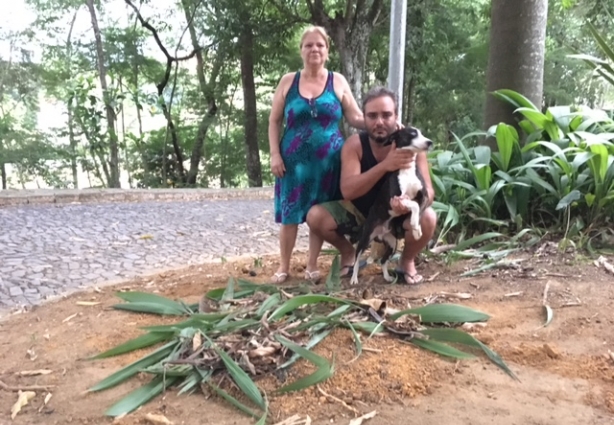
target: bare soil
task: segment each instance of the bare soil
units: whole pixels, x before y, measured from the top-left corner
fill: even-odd
[[[415,287],[385,284],[378,266],[372,265],[362,271],[361,285],[379,292],[396,293],[414,299],[412,307],[442,299],[441,292],[471,294],[471,299],[446,299],[486,312],[492,316],[486,327],[474,331],[474,335],[499,353],[521,381],[513,380],[481,355],[477,359],[454,362],[390,337],[362,338],[366,349],[356,361],[352,334],[337,330],[314,350],[329,359],[335,356],[336,374],[318,388],[282,396],[270,396],[272,424],[293,415],[309,415],[314,424],[335,423],[348,424],[358,410],[361,414],[376,410],[378,414],[365,424],[496,424],[500,425],[591,424],[614,424],[614,353],[614,290],[614,277],[585,257],[540,252],[514,257],[523,260],[518,268],[493,270],[474,277],[460,278],[462,272],[478,265],[467,260],[448,265],[433,259],[420,263],[419,272],[432,280]],[[86,393],[87,388],[151,350],[95,361],[85,359],[141,334],[141,326],[168,323],[182,319],[128,313],[110,308],[120,301],[113,293],[126,289],[149,291],[195,303],[208,289],[225,286],[229,276],[248,278],[255,282],[266,282],[277,266],[277,258],[267,257],[261,259],[245,258],[161,273],[72,295],[19,314],[6,317],[0,324],[0,380],[11,387],[53,385],[47,406],[42,405],[48,391],[37,391],[33,400],[11,421],[10,412],[18,393],[0,389],[0,424],[107,424],[115,421],[103,415],[106,409],[149,377],[141,376],[115,388],[99,393]],[[177,396],[174,388],[115,424],[146,424],[148,412],[164,416],[175,424],[250,424],[255,422],[216,397],[199,393]],[[555,315],[549,326],[543,327],[545,316],[542,301],[545,286],[549,287],[547,300]],[[293,260],[292,280],[302,279],[305,256],[299,253]],[[257,382],[268,393],[281,385],[274,376]],[[290,373],[293,380],[311,369],[299,361]],[[19,371],[52,370],[48,375],[20,376]],[[326,276],[332,258],[323,257],[320,271]],[[96,305],[77,305],[78,301],[100,302]]]

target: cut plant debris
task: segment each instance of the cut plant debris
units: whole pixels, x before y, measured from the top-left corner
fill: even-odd
[[[316,354],[312,349],[338,327],[352,331],[357,358],[363,353],[362,340],[379,333],[440,355],[456,359],[475,358],[480,352],[513,379],[518,379],[497,354],[471,335],[457,328],[466,323],[488,321],[488,314],[458,304],[432,304],[408,309],[409,303],[400,296],[365,299],[361,295],[345,292],[332,293],[329,288],[341,288],[333,267],[328,278],[329,285],[284,287],[257,284],[247,280],[230,278],[226,287],[213,290],[204,295],[203,302],[193,305],[141,292],[120,293],[116,295],[126,302],[113,307],[126,311],[179,317],[176,323],[143,328],[144,334],[97,355],[92,359],[102,359],[157,345],[151,352],[92,386],[89,391],[102,391],[124,383],[140,373],[151,374],[151,381],[131,392],[108,409],[105,415],[118,416],[132,412],[148,402],[170,387],[177,388],[179,394],[206,391],[216,394],[246,414],[265,423],[269,408],[268,397],[255,382],[267,376],[276,376],[281,382],[275,394],[299,391],[327,380],[335,373],[335,361]],[[285,382],[288,370],[299,359],[312,363],[316,370],[291,382]],[[329,292],[316,293],[317,288]]]

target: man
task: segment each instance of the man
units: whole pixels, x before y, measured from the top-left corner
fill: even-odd
[[[341,152],[341,191],[345,200],[325,203],[313,206],[309,211],[306,220],[311,233],[307,270],[317,270],[317,260],[324,240],[339,249],[341,257],[341,276],[346,277],[351,275],[355,254],[353,244],[357,241],[361,225],[364,221],[383,183],[386,173],[409,167],[413,160],[424,179],[428,196],[427,207],[421,215],[422,238],[414,240],[408,218],[404,221],[402,227],[395,229],[395,234],[398,239],[404,238],[405,243],[397,271],[407,284],[417,284],[423,281],[423,277],[416,272],[415,258],[433,236],[437,222],[436,214],[431,207],[434,195],[426,153],[421,152],[417,155],[407,150],[397,149],[394,144],[386,146],[382,145],[389,135],[398,129],[397,99],[394,93],[384,87],[375,87],[364,96],[363,105],[366,131],[350,136],[346,141]],[[396,198],[391,201],[391,207],[395,212],[405,213],[410,212]]]

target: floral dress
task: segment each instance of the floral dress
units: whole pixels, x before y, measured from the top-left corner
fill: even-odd
[[[333,72],[330,70],[324,91],[317,98],[307,99],[298,92],[300,72],[297,72],[286,97],[284,116],[286,124],[280,147],[280,151],[286,170],[284,176],[275,180],[275,222],[285,224],[300,224],[305,222],[307,213],[311,206],[329,201],[342,199],[339,187],[340,173],[340,157],[343,138],[340,128],[340,121],[343,114],[341,104],[333,89]]]

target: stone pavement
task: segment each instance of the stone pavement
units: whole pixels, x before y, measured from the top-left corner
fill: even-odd
[[[0,207],[0,310],[26,305],[39,304],[50,296],[63,295],[78,289],[169,268],[176,268],[205,261],[242,255],[258,256],[278,252],[278,225],[274,223],[272,199],[204,199],[193,201],[138,202],[20,204]],[[297,249],[307,249],[307,230],[305,225],[300,225]]]

